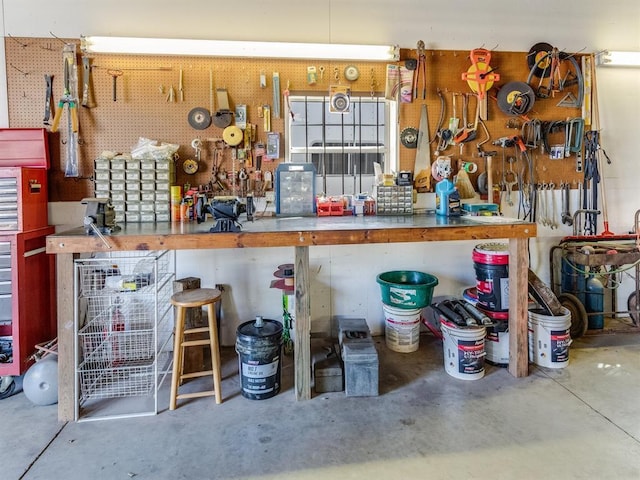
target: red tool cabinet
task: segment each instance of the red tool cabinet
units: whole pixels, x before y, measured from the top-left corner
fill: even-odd
[[[47,171],[49,164],[49,155],[46,131],[42,129],[0,129],[0,339],[11,341],[13,353],[11,362],[0,362],[0,376],[19,375],[25,372],[30,365],[29,358],[35,350],[35,345],[55,338],[56,326],[55,280],[55,257],[45,253],[45,238],[56,230],[48,224],[48,204]]]

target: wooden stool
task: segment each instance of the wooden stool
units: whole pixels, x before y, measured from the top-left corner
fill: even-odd
[[[174,337],[173,372],[171,385],[170,410],[174,410],[178,399],[201,397],[215,395],[216,404],[221,404],[221,379],[219,345],[216,314],[215,309],[215,303],[221,299],[221,293],[218,289],[201,288],[197,289],[187,290],[174,294],[171,298],[171,302],[177,309]],[[184,374],[184,348],[192,346],[201,346],[210,344],[212,369],[210,370]],[[178,394],[178,386],[185,379],[198,377],[212,375],[213,379],[213,390],[190,393]],[[208,327],[185,329],[185,323],[186,309],[194,307],[200,308],[207,305],[208,317]],[[201,340],[185,340],[186,335],[209,332],[209,338]]]

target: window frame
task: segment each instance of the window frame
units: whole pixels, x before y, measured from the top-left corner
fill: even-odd
[[[296,121],[290,110],[291,102],[310,102],[321,103],[322,118],[317,123],[315,119],[311,126],[319,126],[322,130],[322,142],[326,143],[325,133],[327,129],[333,126],[344,126],[343,124],[326,122],[326,114],[330,100],[330,95],[319,92],[305,92],[303,93],[291,93],[288,100],[285,104],[285,131],[286,139],[285,162],[292,162],[292,155],[303,155],[306,163],[312,163],[312,155],[319,154],[330,154],[334,153],[351,155],[372,153],[377,154],[383,154],[385,160],[382,166],[384,174],[399,170],[398,125],[398,103],[394,100],[389,100],[380,94],[374,96],[355,93],[351,94],[352,105],[356,102],[372,102],[384,104],[384,118],[373,124],[365,124],[360,117],[358,122],[348,124],[356,127],[379,128],[383,125],[385,133],[381,145],[362,145],[355,144],[351,146],[340,145],[332,146],[323,145],[319,146],[306,145],[302,146],[292,146],[291,123]],[[373,174],[363,174],[353,170],[352,166],[356,160],[350,159],[348,167],[341,173],[329,173],[317,172],[318,176],[342,177],[343,194],[345,189],[345,179],[358,175],[362,185],[362,177],[369,177],[373,178]],[[329,113],[329,115],[343,115],[340,113]],[[310,143],[309,138],[305,142]]]

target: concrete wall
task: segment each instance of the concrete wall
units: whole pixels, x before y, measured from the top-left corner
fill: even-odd
[[[247,0],[241,3],[194,0],[181,5],[165,0],[87,2],[79,0],[0,0],[0,30],[4,35],[41,37],[56,36],[73,38],[82,35],[108,35],[347,43],[389,43],[412,49],[421,38],[429,49],[458,49],[466,51],[480,46],[501,51],[527,51],[535,43],[543,40],[567,51],[640,50],[640,1],[627,0],[605,3],[595,0],[539,0],[533,4],[501,0],[489,0],[485,2],[405,0],[277,0],[273,1]],[[380,333],[384,325],[376,276],[381,271],[402,268],[420,269],[434,274],[441,280],[435,294],[456,294],[475,279],[470,255],[475,241],[413,245],[381,245],[362,247],[311,248],[313,331],[326,331],[331,315],[350,315],[366,317],[374,333]],[[640,69],[598,69],[602,144],[614,162],[603,169],[610,229],[620,234],[632,228],[633,213],[639,208],[636,118],[640,109]],[[223,342],[232,344],[236,325],[258,314],[274,318],[280,315],[280,292],[268,288],[275,266],[293,259],[293,249],[236,250],[232,256],[224,251],[205,252],[181,251],[178,255],[178,276],[199,275],[205,285],[220,283],[231,287],[225,300]],[[539,238],[531,243],[531,263],[542,277],[548,279],[548,250],[564,235],[571,233],[567,228],[554,229],[539,226]],[[83,209],[77,204],[51,204],[51,222],[63,228],[81,223]],[[4,44],[0,48],[0,126],[7,126],[6,84]],[[627,300],[629,280],[619,294],[623,302]],[[557,209],[561,198],[556,194]]]

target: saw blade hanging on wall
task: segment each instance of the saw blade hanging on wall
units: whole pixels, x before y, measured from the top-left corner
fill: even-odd
[[[191,110],[188,115],[188,122],[191,127],[197,130],[203,130],[209,127],[211,123],[211,116],[208,110],[204,108],[200,107],[196,107]]]

